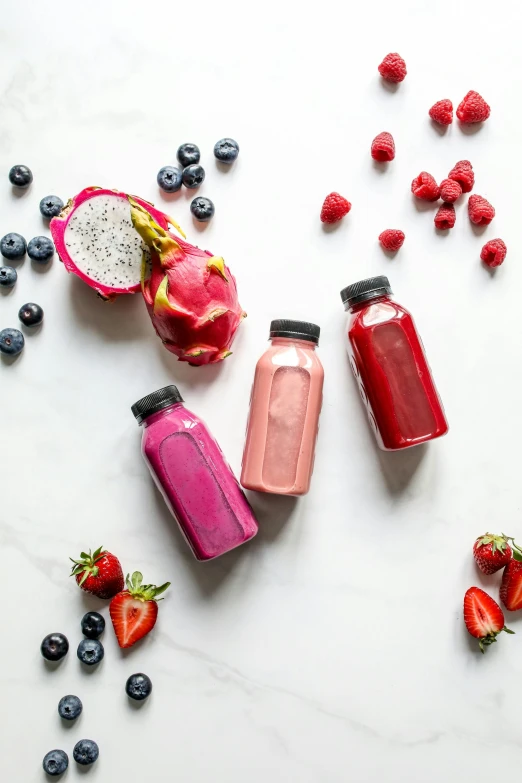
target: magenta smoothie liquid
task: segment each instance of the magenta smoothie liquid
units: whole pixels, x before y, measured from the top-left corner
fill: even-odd
[[[202,420],[185,408],[180,394],[175,386],[168,386],[149,395],[136,403],[132,408],[134,415],[143,426],[142,453],[154,479],[198,561],[212,559],[244,543],[256,535],[258,527],[251,508],[217,443]]]

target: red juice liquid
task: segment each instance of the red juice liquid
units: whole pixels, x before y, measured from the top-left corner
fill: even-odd
[[[390,298],[391,291],[387,278],[379,277],[350,286],[355,290],[351,301],[346,300],[350,309],[350,313],[347,333],[350,362],[380,448],[387,450],[400,450],[437,438],[448,433],[448,424],[414,320],[409,312]]]

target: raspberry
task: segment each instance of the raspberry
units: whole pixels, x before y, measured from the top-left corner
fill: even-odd
[[[487,225],[491,222],[495,215],[495,209],[486,199],[479,195],[473,195],[469,197],[468,206],[468,210],[470,221],[478,225]]]
[[[449,203],[454,203],[462,194],[462,189],[460,185],[457,181],[450,179],[445,179],[441,182],[440,189],[440,195],[443,201]]]
[[[389,53],[383,60],[378,67],[378,70],[383,79],[391,82],[398,83],[403,81],[407,73],[405,61],[396,53]]]
[[[335,192],[333,192],[326,197],[321,210],[321,222],[330,224],[337,222],[343,218],[351,209],[352,204],[339,194]]]
[[[450,125],[453,121],[453,105],[450,99],[444,99],[435,103],[429,110],[429,115],[432,120],[442,125]]]
[[[455,164],[454,168],[448,173],[448,178],[457,182],[458,182],[462,189],[463,194],[471,191],[474,184],[474,174],[471,163],[467,160],[461,160]]]
[[[494,268],[502,264],[507,254],[507,249],[506,245],[502,239],[497,238],[488,241],[483,247],[481,251],[480,258],[485,264],[491,268]]]
[[[456,113],[459,120],[465,124],[482,122],[488,119],[490,115],[490,107],[485,101],[480,94],[475,91],[471,90],[466,95],[457,108]]]
[[[420,199],[428,201],[436,201],[440,196],[440,189],[432,175],[423,171],[412,181],[411,189],[413,194]]]
[[[446,230],[454,227],[456,219],[455,209],[452,203],[443,203],[439,208],[434,219],[435,227],[439,230]]]
[[[394,140],[391,134],[387,132],[381,132],[373,141],[371,147],[371,155],[374,160],[382,162],[385,162],[393,160],[395,156],[395,145]]]
[[[405,238],[405,234],[401,230],[387,229],[379,235],[379,241],[381,245],[385,250],[393,252],[398,251],[403,245]]]

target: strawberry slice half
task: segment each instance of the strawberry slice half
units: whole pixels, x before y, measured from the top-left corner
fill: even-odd
[[[498,634],[503,631],[510,634],[515,633],[504,625],[504,615],[499,605],[484,591],[477,587],[471,587],[466,593],[464,599],[464,619],[468,632],[474,637],[478,639],[481,652],[485,653],[485,647],[497,641]]]
[[[114,629],[120,648],[129,648],[150,632],[156,623],[158,612],[158,596],[170,587],[170,581],[158,587],[154,585],[143,585],[143,575],[139,572],[134,572],[130,578],[128,574],[126,580],[127,589],[114,597],[110,603],[109,610]]]

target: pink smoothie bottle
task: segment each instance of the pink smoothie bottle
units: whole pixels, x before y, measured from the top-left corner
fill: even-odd
[[[242,465],[241,484],[247,489],[286,495],[302,495],[308,493],[314,462],[314,455],[322,397],[324,371],[315,349],[319,341],[320,327],[312,323],[283,319],[272,321],[270,329],[271,345],[257,363],[251,397],[250,412]]]
[[[250,506],[222,452],[202,420],[184,407],[182,398],[176,386],[170,385],[146,396],[132,406],[132,411],[138,422],[143,425],[142,452],[153,478],[197,559],[202,561],[215,558],[253,538],[259,529]]]

